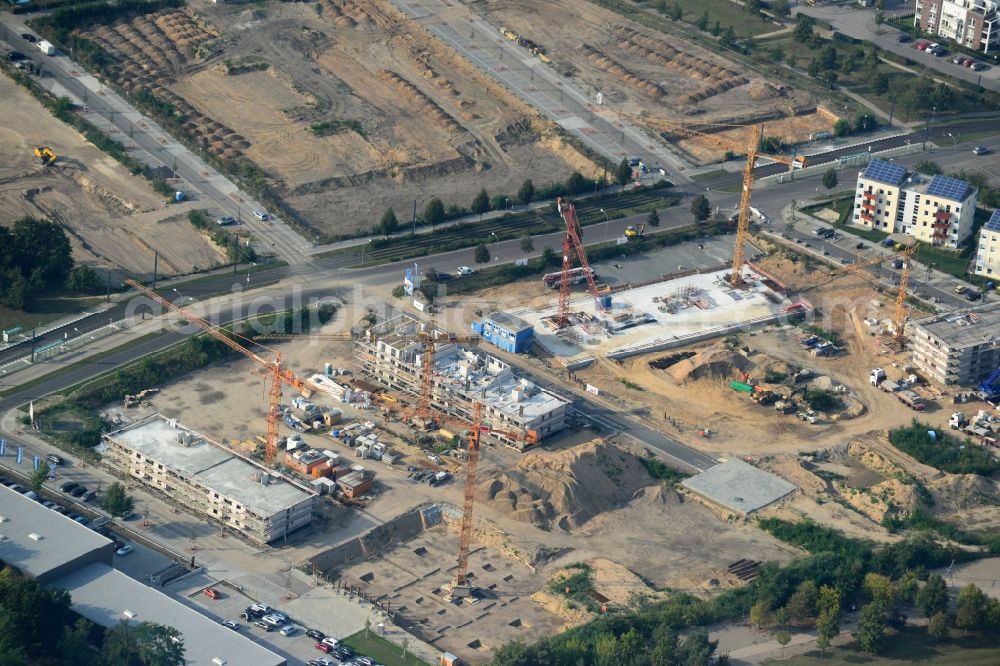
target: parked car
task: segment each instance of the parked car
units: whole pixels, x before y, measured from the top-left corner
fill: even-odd
[[[968,66],[974,71],[979,71],[985,68],[987,66],[982,63],[977,61],[973,61],[971,65]]]
[[[266,632],[272,632],[276,627],[267,623],[262,620],[259,620],[254,623],[254,625],[262,629]]]
[[[324,642],[318,642],[314,644],[315,649],[327,654],[331,652],[332,646]]]
[[[241,625],[235,621],[229,620],[224,620],[220,623],[224,626],[233,630],[239,630]]]
[[[376,666],[375,660],[369,657],[363,656],[359,656],[354,658],[355,663],[361,666]]]
[[[906,43],[911,41],[912,37],[905,33],[901,33],[897,36],[896,41],[900,43]]]
[[[22,39],[29,42],[30,43],[35,43],[38,39],[33,35],[29,33],[23,33],[20,35]]]
[[[975,146],[972,151],[977,156],[988,154],[990,152],[989,149],[983,146]]]
[[[964,65],[965,59],[963,56],[956,56],[950,61],[954,64],[960,65]]]
[[[129,544],[124,544],[119,548],[115,551],[116,555],[121,556],[126,556],[134,551],[134,547]]]
[[[335,648],[339,646],[339,640],[331,637],[326,637],[320,642],[331,648]]]
[[[16,51],[12,51],[7,54],[8,61],[12,62],[16,62],[20,61],[25,60],[27,56],[20,52]]]
[[[458,276],[467,276],[475,274],[476,271],[470,267],[466,266],[461,266],[457,268],[456,272]]]
[[[266,615],[261,618],[262,621],[271,625],[275,627],[279,627],[285,624],[286,620],[284,618],[273,615]]]
[[[270,217],[268,212],[261,210],[253,210],[253,215],[262,221],[269,221]]]
[[[53,454],[48,454],[46,457],[46,461],[54,465],[64,465],[65,463],[64,459],[57,455]]]
[[[327,657],[319,657],[321,658],[314,659],[307,662],[308,666],[335,666],[336,662],[334,660]]]
[[[10,487],[10,489],[16,492],[23,494],[27,490],[22,486],[19,484],[15,483],[8,487]]]
[[[80,497],[88,492],[88,487],[81,485],[79,485],[68,493],[72,496],[76,498]]]
[[[293,635],[297,633],[298,627],[294,625],[289,624],[281,628],[280,632],[283,636],[288,637]]]
[[[354,655],[352,649],[343,645],[334,648],[330,651],[335,657],[342,661],[346,661],[351,659]]]
[[[218,590],[209,587],[204,589],[204,595],[214,600],[221,598],[221,594]]]
[[[45,508],[54,509],[59,506],[54,502],[52,501],[47,501],[42,504]]]
[[[90,502],[96,499],[98,495],[96,491],[87,491],[80,499],[85,502]]]
[[[79,486],[79,484],[75,482],[65,482],[60,486],[60,490],[67,493],[73,490]]]
[[[74,521],[82,525],[86,525],[89,521],[89,519],[81,515],[75,514],[70,516]]]
[[[864,249],[866,246],[864,242],[858,242],[855,247],[857,248],[855,249]]]
[[[226,226],[236,224],[236,219],[231,216],[221,216],[216,221],[217,225],[222,226]]]
[[[974,290],[970,290],[965,294],[965,298],[969,301],[977,301],[981,299],[983,295],[979,292]]]
[[[305,634],[308,637],[316,640],[317,641],[321,641],[325,638],[325,634],[318,630],[309,628],[311,629],[306,629]]]

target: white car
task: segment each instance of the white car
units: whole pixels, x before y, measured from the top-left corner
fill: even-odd
[[[253,210],[253,215],[262,221],[269,221],[270,217],[268,212],[261,210]]]
[[[279,631],[282,635],[287,637],[296,634],[298,631],[298,627],[294,625],[286,625]]]
[[[280,627],[286,623],[286,619],[282,617],[278,616],[274,614],[266,615],[260,619],[264,622],[275,627]]]
[[[459,266],[456,272],[458,276],[467,276],[475,274],[475,270],[467,266]]]
[[[326,637],[320,642],[329,646],[335,648],[339,646],[339,640],[331,637]]]
[[[270,613],[273,609],[269,605],[262,603],[255,603],[250,607],[254,612],[263,613]]]
[[[133,552],[135,548],[131,545],[125,544],[115,551],[118,556],[124,556]]]
[[[220,623],[224,626],[233,630],[240,630],[240,624],[234,621],[230,620],[225,620]]]

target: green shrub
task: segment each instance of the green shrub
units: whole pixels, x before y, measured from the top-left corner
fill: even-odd
[[[910,427],[890,431],[889,440],[894,446],[923,463],[952,474],[977,474],[988,476],[1000,469],[1000,462],[989,451],[967,439],[961,442],[948,435],[914,419]],[[936,432],[933,438],[928,434],[929,430]]]

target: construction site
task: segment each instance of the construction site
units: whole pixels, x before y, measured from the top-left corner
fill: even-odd
[[[66,231],[72,245],[74,260],[79,264],[105,268],[123,268],[137,274],[152,273],[155,253],[159,255],[159,271],[165,275],[182,274],[211,267],[223,262],[225,256],[210,240],[191,225],[186,216],[190,203],[166,207],[164,197],[156,193],[142,177],[132,175],[120,164],[83,138],[77,131],[54,117],[26,91],[5,76],[0,78],[0,114],[6,119],[0,131],[0,199],[3,211],[0,224],[8,225],[17,219],[27,216],[55,221]],[[55,157],[39,157],[42,148]]]

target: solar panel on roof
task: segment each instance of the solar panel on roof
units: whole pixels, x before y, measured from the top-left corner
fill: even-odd
[[[964,181],[945,176],[937,175],[932,180],[927,190],[927,196],[935,196],[954,201],[963,201],[971,189],[969,185]]]
[[[989,231],[1000,232],[1000,209],[994,211],[990,218],[984,227]]]
[[[864,178],[887,184],[898,185],[902,183],[906,174],[906,169],[901,165],[883,160],[877,159],[869,163],[864,173]]]

